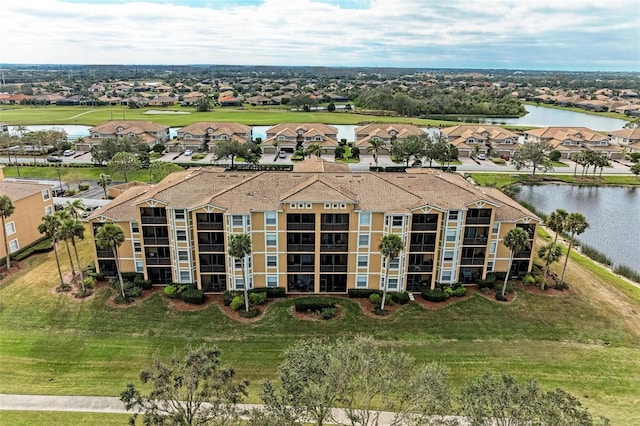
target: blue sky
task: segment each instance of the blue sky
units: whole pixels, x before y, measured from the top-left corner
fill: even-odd
[[[163,64],[206,64],[364,66],[439,68],[499,68],[503,69],[640,71],[640,1],[635,0],[243,0],[2,0],[0,32],[0,63]]]

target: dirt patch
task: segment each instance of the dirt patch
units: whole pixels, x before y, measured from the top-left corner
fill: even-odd
[[[182,311],[187,312],[204,310],[211,304],[215,302],[213,295],[204,294],[204,301],[202,304],[198,304],[188,303],[180,299],[169,299],[170,303],[169,304],[170,308],[177,311]]]
[[[139,304],[148,299],[154,294],[163,290],[160,288],[153,288],[149,290],[143,290],[143,294],[139,297],[134,299],[131,303],[125,304],[121,304],[115,303],[115,298],[121,293],[114,291],[114,293],[106,302],[107,306],[118,309],[123,309],[139,305]],[[108,286],[108,284],[105,285]]]
[[[22,270],[23,268],[22,262],[11,261],[11,267],[9,271],[6,270],[6,263],[3,263],[2,271],[1,269],[0,271],[0,275],[2,275],[2,278],[0,280],[0,285],[4,284],[4,283],[12,277],[12,275]]]
[[[451,297],[441,302],[433,302],[425,300],[421,295],[414,295],[415,302],[422,307],[428,310],[437,310],[458,302],[462,301],[467,300],[471,297],[471,292],[469,287],[467,287],[467,292],[465,296],[459,297]]]
[[[402,305],[396,304],[391,306],[385,305],[385,311],[387,311],[387,315],[378,315],[373,312],[375,306],[369,299],[365,298],[350,298],[346,297],[350,300],[358,304],[363,312],[367,317],[379,319],[384,319],[392,317],[393,315]]]
[[[316,313],[298,312],[295,310],[295,306],[292,306],[288,309],[291,316],[299,320],[310,321],[318,321],[318,322],[335,320],[341,318],[344,314],[344,309],[342,304],[336,304],[336,315],[332,318],[327,320],[323,318],[321,314]]]
[[[552,287],[548,287],[543,290],[536,285],[525,285],[520,282],[515,287],[521,289],[524,291],[531,294],[541,295],[555,297],[565,297],[574,293],[571,287],[567,289],[563,290],[559,290]]]
[[[216,294],[217,295],[210,296],[212,300],[225,315],[234,320],[243,323],[252,323],[261,320],[264,316],[267,308],[275,302],[283,299],[269,299],[263,304],[256,307],[261,311],[256,317],[250,318],[246,318],[241,316],[240,314],[244,307],[240,310],[234,312],[229,306],[225,306],[223,302],[222,295]]]

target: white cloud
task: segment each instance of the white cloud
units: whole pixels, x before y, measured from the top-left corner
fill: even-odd
[[[578,0],[495,1],[347,0],[265,0],[261,2],[239,1],[226,6],[192,7],[176,3],[105,1],[99,3],[52,0],[3,0],[3,23],[0,27],[0,62],[23,63],[170,63],[319,65],[453,67],[492,67],[569,69],[602,69],[608,67],[630,70],[640,70],[640,12],[637,0],[592,1]]]

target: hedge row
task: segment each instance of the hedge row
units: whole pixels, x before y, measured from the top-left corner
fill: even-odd
[[[348,296],[351,298],[369,298],[373,294],[377,294],[381,296],[383,292],[381,290],[365,289],[348,289]],[[410,299],[408,292],[387,292],[387,295],[391,297],[394,302],[400,304],[405,304],[409,303]]]
[[[49,252],[53,247],[52,240],[49,238],[44,238],[27,247],[26,247],[18,252],[11,255],[11,259],[18,261],[22,260],[28,257],[33,254]]]
[[[309,312],[307,311],[316,312],[316,311],[320,312],[328,308],[336,308],[336,301],[333,299],[322,297],[311,297],[309,298],[298,299],[294,301],[295,310],[298,312]]]

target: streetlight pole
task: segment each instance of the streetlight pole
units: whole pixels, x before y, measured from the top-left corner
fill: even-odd
[[[58,165],[56,168],[56,170],[58,175],[60,191],[61,190],[63,189],[61,179],[61,167]]]

